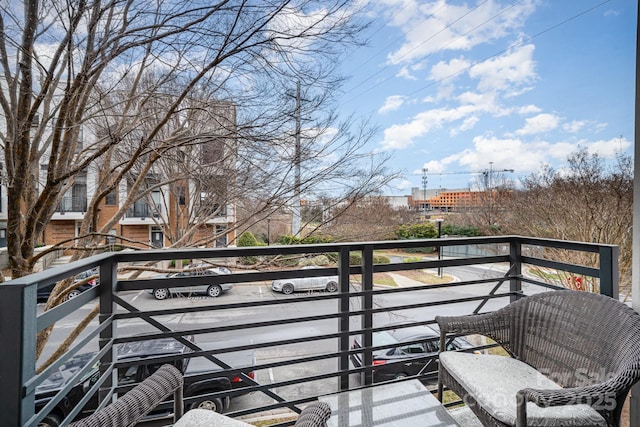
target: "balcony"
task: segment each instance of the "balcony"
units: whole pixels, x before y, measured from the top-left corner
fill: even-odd
[[[206,394],[210,398],[241,398],[245,405],[231,407],[228,416],[247,418],[270,412],[280,414],[274,426],[289,426],[302,406],[321,395],[373,385],[372,347],[351,348],[355,337],[371,344],[373,333],[391,329],[387,324],[400,321],[417,325],[433,325],[435,315],[489,312],[527,295],[557,287],[528,272],[538,268],[548,272],[561,271],[584,278],[602,294],[618,297],[618,248],[614,246],[510,236],[483,238],[443,239],[268,247],[175,250],[105,253],[0,285],[0,339],[5,349],[0,356],[0,408],[8,425],[37,426],[87,373],[96,362],[100,363],[100,377],[85,388],[82,400],[67,413],[63,425],[74,419],[85,404],[99,396],[102,408],[110,402],[112,394],[126,389],[113,374],[134,363],[115,360],[115,346],[158,338],[172,338],[190,348],[189,358],[206,358],[219,366],[223,374],[241,378],[247,387]],[[130,279],[118,273],[135,266],[145,269],[150,263],[180,259],[228,261],[247,256],[254,259],[310,257],[325,253],[337,260],[336,267],[311,269],[292,267],[283,270],[241,271],[236,268],[231,276],[214,276],[209,284],[235,283],[234,289],[218,298],[175,298],[169,303],[153,300],[147,289],[165,288],[168,282],[150,277]],[[61,328],[78,312],[88,312],[89,302],[99,306],[99,315],[61,358],[43,372],[36,374],[35,344],[37,333],[52,325]],[[100,284],[43,314],[36,304],[37,289],[92,268],[99,267]],[[339,292],[308,292],[276,297],[262,291],[247,292],[251,297],[241,301],[230,298],[235,290],[243,286],[266,290],[274,279],[330,276],[338,275]],[[72,375],[58,393],[44,407],[36,406],[36,390],[63,362],[90,349],[97,353]],[[441,270],[446,274],[467,271],[458,281],[418,286],[373,286],[379,274]],[[444,259],[393,256],[390,263],[374,263],[374,253],[425,247],[447,247]],[[251,374],[221,360],[225,354],[250,350],[258,354]],[[596,259],[597,268],[563,262],[565,252],[582,252]],[[171,278],[171,287],[186,288],[193,284],[192,277]],[[185,356],[156,356],[145,360],[160,363],[170,362]],[[366,366],[356,368],[350,364],[350,355],[361,354]],[[411,376],[427,382],[434,379],[433,374]],[[186,395],[186,408],[197,399]],[[215,351],[199,343],[216,343]]]
[[[82,213],[86,212],[87,208],[87,197],[80,197],[64,196],[61,200],[57,207],[56,212],[61,214],[68,213]]]
[[[138,201],[133,204],[134,205],[127,210],[125,214],[125,218],[135,218],[144,219],[153,217],[158,219],[162,210],[162,205],[158,203],[152,206],[147,203]]]

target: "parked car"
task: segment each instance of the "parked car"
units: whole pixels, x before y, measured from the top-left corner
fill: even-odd
[[[285,294],[291,294],[296,291],[317,290],[325,290],[329,292],[336,292],[338,289],[338,276],[323,276],[319,277],[308,277],[300,278],[282,279],[274,280],[272,283],[272,291],[281,292]],[[300,269],[305,270],[319,268],[314,266],[307,266]]]
[[[384,331],[374,332],[372,338],[374,347],[393,345],[390,347],[373,351],[373,382],[378,382],[418,375],[425,375],[438,372],[437,358],[440,345],[440,336],[439,331],[426,325],[404,328],[398,328]],[[447,350],[459,350],[474,347],[465,337],[457,337],[448,343]],[[350,356],[354,367],[363,367],[362,353],[355,353]],[[352,345],[352,349],[362,348],[360,339],[357,335]]]
[[[229,274],[232,272],[226,267],[216,267],[214,268],[199,268],[186,270],[181,272],[162,274],[153,277],[159,279],[167,279],[185,277],[193,277],[191,286],[181,287],[172,287],[152,289],[148,290],[156,299],[161,300],[168,298],[175,293],[186,294],[190,295],[197,294],[205,294],[211,297],[218,297],[224,292],[228,291],[233,288],[233,284],[229,283],[217,284],[213,284],[208,280],[210,277]]]
[[[94,286],[99,285],[98,270],[96,269],[92,269],[81,272],[75,276],[73,283],[77,283],[83,281],[92,276],[96,276],[95,277],[80,285],[75,289],[66,294],[65,301],[66,301],[75,297]],[[54,283],[37,289],[37,301],[46,301],[49,297],[56,283]]]
[[[155,372],[164,362],[148,362],[144,359],[154,357],[187,354],[191,352],[190,348],[172,338],[160,339],[125,343],[116,347],[117,361],[135,360],[140,362],[118,370],[118,381],[120,386],[140,382]],[[183,393],[185,400],[197,396],[237,389],[234,397],[243,394],[240,389],[249,385],[238,374],[222,375],[220,367],[203,357],[194,358],[184,357],[172,363],[184,373]],[[86,353],[75,356],[65,363],[36,389],[36,411],[40,410],[54,397],[57,392],[67,384],[74,373],[86,366],[95,353]],[[99,378],[99,370],[97,364],[73,386],[69,392],[41,422],[38,427],[59,427],[62,422]],[[256,361],[252,350],[218,355],[217,357],[223,362],[240,369],[250,378],[254,378],[253,367]],[[229,408],[231,397],[207,397],[203,396],[187,404],[185,409],[201,408],[222,412]],[[75,420],[88,416],[97,409],[98,399],[97,395],[90,399]],[[149,419],[164,417],[170,414],[173,405],[167,405],[156,408],[148,417]],[[198,363],[193,363],[199,359],[204,359]]]

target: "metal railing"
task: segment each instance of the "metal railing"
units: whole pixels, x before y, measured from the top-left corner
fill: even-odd
[[[86,212],[87,208],[87,196],[81,197],[64,196],[60,201],[57,207],[56,212],[62,213],[69,212]]]
[[[187,357],[204,357],[221,367],[224,373],[241,377],[248,388],[206,394],[210,397],[235,397],[250,390],[258,406],[235,408],[230,416],[242,416],[280,409],[291,414],[300,413],[300,406],[324,394],[373,384],[373,352],[381,347],[373,347],[372,334],[392,328],[379,322],[380,316],[401,317],[413,325],[434,324],[434,313],[455,309],[457,314],[486,312],[541,289],[557,289],[562,280],[548,283],[550,273],[557,270],[590,278],[604,295],[618,297],[618,250],[616,246],[511,236],[482,238],[465,238],[240,248],[172,250],[106,253],[8,282],[0,286],[0,339],[4,348],[0,356],[0,410],[7,425],[35,426],[53,411],[75,385],[99,362],[101,376],[84,392],[84,398],[67,414],[63,424],[70,423],[92,396],[100,395],[100,407],[107,406],[114,392],[124,390],[117,382],[117,370],[136,363],[116,360],[115,348],[120,344],[159,338],[173,338],[191,350]],[[295,267],[257,271],[237,270],[231,275],[212,276],[207,284],[214,285],[232,282],[237,286],[244,284],[263,287],[273,280],[338,275],[339,292],[289,295],[281,298],[264,298],[256,291],[254,300],[225,302],[224,297],[204,299],[198,304],[159,305],[151,311],[139,302],[151,297],[144,290],[168,287],[186,288],[192,285],[191,277],[164,279],[123,277],[124,270],[149,269],[169,260],[207,260],[215,264],[228,264],[235,260],[244,259],[294,264],[293,259],[314,257],[321,254],[336,261],[335,267],[306,269]],[[36,340],[37,334],[74,314],[95,299],[99,305],[99,321],[92,324],[63,356],[42,372],[36,374]],[[47,312],[39,313],[36,290],[94,267],[99,267],[99,284]],[[73,375],[53,398],[36,410],[36,389],[71,357],[92,344],[97,351],[93,358]],[[430,271],[438,268],[455,273],[474,268],[472,275],[451,282],[417,286],[376,286],[379,276],[408,271]],[[490,249],[486,255],[440,259],[393,255],[393,251],[464,245],[483,246]],[[278,352],[278,357],[260,357],[250,371],[263,373],[277,370],[288,374],[278,378],[262,375],[254,376],[219,359],[222,354],[246,350],[265,353]],[[595,267],[564,263],[566,251],[577,252],[595,261]],[[205,349],[187,336],[205,337],[220,345],[215,350]],[[156,356],[148,359],[161,364],[183,356]],[[361,354],[363,367],[350,366],[350,356]],[[295,311],[294,307],[330,307],[323,311]],[[174,324],[169,320],[176,317],[194,319],[192,323]],[[549,275],[533,276],[527,273],[536,267],[547,271]],[[388,263],[375,255],[381,252],[392,253]],[[352,349],[353,337],[360,337],[362,348]],[[292,335],[272,333],[274,329],[297,331]],[[239,341],[228,340],[229,334],[245,337]],[[216,320],[203,320],[205,316],[214,316]],[[456,298],[441,298],[450,294]]]
[[[149,205],[148,203],[144,202],[136,201],[133,206],[128,209],[125,214],[125,218],[145,218],[152,217],[159,218],[160,214],[162,211],[162,205],[158,203],[153,205]]]

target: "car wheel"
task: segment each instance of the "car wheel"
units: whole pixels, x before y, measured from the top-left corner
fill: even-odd
[[[224,408],[223,403],[221,398],[203,398],[198,400],[191,405],[190,409],[202,409],[211,410],[215,412],[222,413]]]
[[[207,290],[207,292],[208,296],[213,297],[219,297],[222,292],[222,290],[220,286],[216,285],[211,285]]]
[[[154,297],[158,300],[162,300],[166,299],[169,295],[169,293],[168,289],[160,288],[159,289],[155,289],[153,293]]]
[[[284,286],[283,284],[282,291],[283,293],[288,295],[293,293],[294,291],[294,286],[291,284],[285,284]]]
[[[60,426],[62,421],[62,417],[60,415],[51,413],[52,414],[47,415],[42,421],[38,423],[38,427],[58,427]]]
[[[77,289],[73,289],[75,290],[70,291],[65,298],[65,301],[69,300],[78,296],[81,294],[81,291]]]
[[[330,292],[336,292],[338,289],[338,285],[337,283],[332,281],[332,282],[327,283],[326,288],[327,291]]]
[[[400,373],[396,375],[395,375],[394,379],[398,380],[403,379],[408,377],[408,375],[404,373]]]

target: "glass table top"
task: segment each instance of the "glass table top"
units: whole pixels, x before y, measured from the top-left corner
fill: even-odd
[[[415,426],[446,427],[444,426],[459,426],[448,412],[432,394],[417,380],[411,380],[385,385],[381,385],[329,395],[321,396],[319,400],[328,403],[332,410],[332,414],[327,424],[328,427],[358,427],[383,426],[388,427]]]

